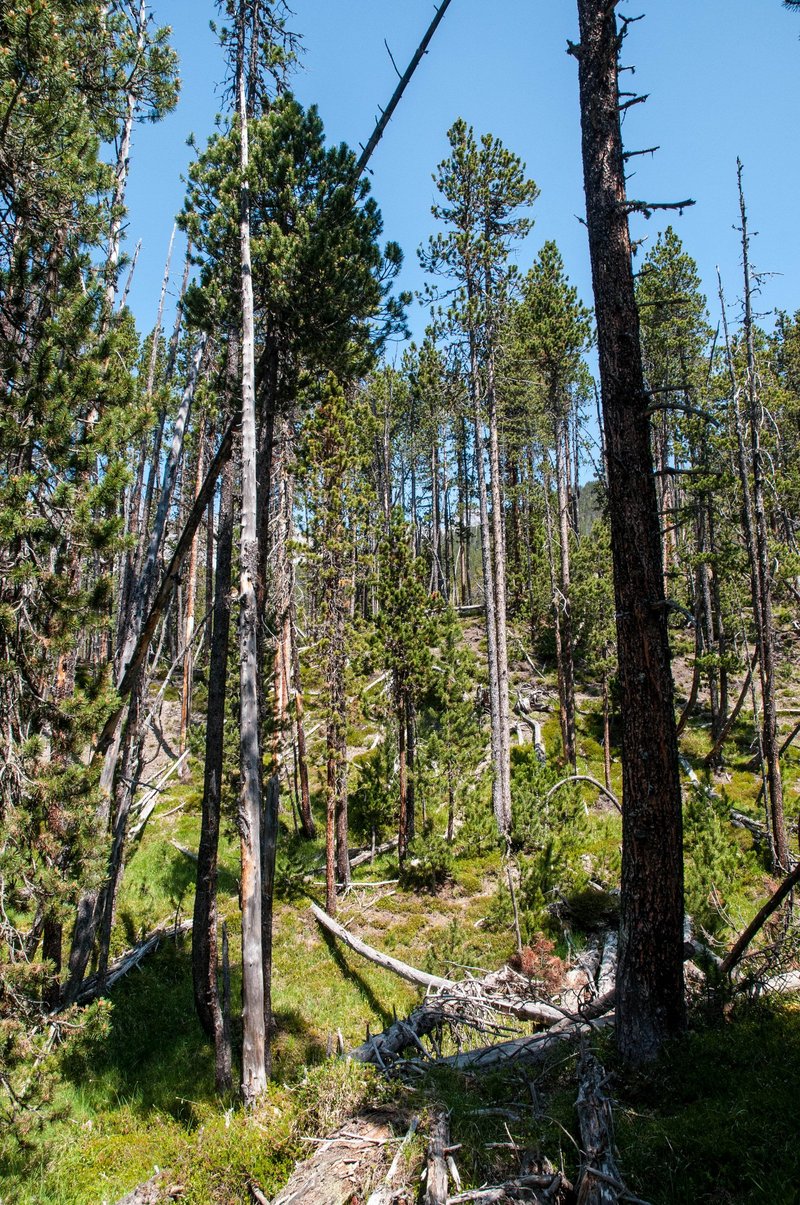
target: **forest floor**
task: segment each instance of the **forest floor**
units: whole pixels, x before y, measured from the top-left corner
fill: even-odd
[[[341,1042],[347,1050],[414,1009],[419,990],[339,945],[318,928],[308,902],[322,899],[321,842],[303,842],[295,835],[291,809],[284,799],[275,914],[273,1080],[259,1110],[246,1117],[234,1099],[220,1102],[213,1092],[213,1055],[194,1016],[188,939],[171,940],[114,988],[105,1011],[105,1032],[52,1055],[53,1100],[22,1144],[0,1139],[0,1205],[109,1205],[162,1168],[168,1185],[186,1205],[241,1205],[254,1199],[252,1184],[269,1199],[285,1184],[296,1162],[344,1120],[376,1105],[395,1113],[401,1130],[412,1113],[422,1118],[419,1134],[403,1149],[402,1174],[416,1192],[424,1159],[427,1117],[441,1105],[450,1111],[450,1130],[464,1187],[496,1182],[519,1169],[521,1157],[546,1158],[574,1180],[578,1165],[574,1054],[562,1054],[541,1068],[478,1076],[436,1068],[413,1086],[385,1080],[369,1068],[330,1056]],[[796,1085],[800,1080],[800,1013],[794,1004],[728,999],[712,993],[693,1007],[690,1033],[647,1071],[631,1075],[618,1066],[611,1038],[597,1038],[598,1052],[612,1076],[620,1166],[630,1193],[655,1203],[794,1202],[800,1177],[800,1147],[796,1140]],[[457,836],[446,881],[435,893],[402,887],[395,854],[358,868],[337,918],[372,945],[419,968],[456,978],[468,967],[495,970],[515,952],[502,852],[466,824]],[[730,743],[726,772],[709,782],[715,795],[687,788],[687,891],[696,926],[722,949],[752,916],[773,885],[749,834],[726,821],[732,805],[759,820],[758,780],[748,768],[753,719],[745,713]],[[190,781],[171,780],[129,858],[117,915],[113,955],[166,919],[191,916],[195,865],[183,850],[197,849],[200,820],[201,764],[193,757]],[[529,849],[518,856],[524,938],[534,942],[541,923],[564,958],[587,939],[577,920],[566,926],[541,908],[543,890],[560,873],[562,895],[591,878],[613,890],[619,866],[620,819],[586,786],[549,851]],[[234,1002],[238,999],[237,837],[230,819],[223,827],[220,855],[220,906],[230,934]],[[538,678],[522,655],[514,661],[512,694],[536,691],[549,762],[556,763],[559,740],[552,674]],[[579,701],[579,770],[603,780],[599,701],[586,689]],[[699,774],[709,736],[700,710],[684,734],[682,749]],[[800,760],[792,750],[786,756],[787,823],[797,827]],[[529,749],[515,750],[515,783],[522,799],[536,767]],[[787,727],[800,689],[793,667],[783,684]],[[350,737],[354,748],[368,748],[371,726]],[[479,652],[481,636],[474,624],[466,638]],[[174,745],[173,718],[164,720],[166,740]],[[619,761],[615,755],[612,787],[619,792]],[[554,764],[542,770],[553,783],[560,773]]]

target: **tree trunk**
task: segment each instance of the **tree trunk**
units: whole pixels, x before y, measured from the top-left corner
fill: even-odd
[[[191,711],[191,700],[193,684],[193,643],[195,623],[195,609],[197,589],[197,558],[198,534],[196,531],[191,545],[187,575],[187,593],[184,620],[183,643],[183,664],[179,742],[179,756],[185,752]],[[205,426],[203,419],[198,432],[195,490],[192,501],[194,501],[202,488]],[[187,759],[184,763],[180,772],[180,776],[184,781],[191,777]]]
[[[559,523],[560,567],[560,604],[558,608],[558,621],[561,631],[561,668],[562,694],[561,705],[563,714],[562,727],[565,761],[576,767],[575,724],[575,694],[573,640],[570,600],[570,505],[569,472],[567,460],[568,422],[564,417],[556,422],[555,432],[556,452],[556,477]]]
[[[261,834],[261,874],[262,902],[261,911],[264,1008],[264,1026],[266,1038],[265,1066],[267,1078],[271,1075],[272,1064],[270,1042],[273,1026],[272,995],[273,910],[276,856],[279,821],[279,782],[277,776],[273,776],[268,782]]]
[[[241,302],[242,306],[242,500],[239,639],[240,675],[240,709],[241,791],[238,820],[241,843],[242,969],[242,1092],[246,1107],[252,1108],[266,1089],[266,1039],[264,1023],[264,989],[262,947],[261,822],[262,780],[257,595],[259,560],[257,493],[253,288],[250,243],[250,214],[248,116],[246,104],[244,54],[246,9],[242,3],[239,14],[238,94],[239,100],[241,190],[240,199]]]
[[[509,831],[509,823],[506,815],[504,789],[504,777],[502,769],[503,749],[497,652],[496,596],[491,543],[492,537],[490,524],[484,462],[484,444],[480,398],[480,379],[475,335],[470,333],[470,354],[471,358],[470,389],[472,397],[476,473],[478,485],[482,565],[485,607],[485,623],[489,685],[493,782],[492,794],[494,815],[499,832],[504,835]]]
[[[617,1028],[620,1051],[627,1062],[637,1063],[655,1058],[665,1040],[685,1026],[683,971],[683,866],[681,792],[662,564],[660,526],[651,452],[647,394],[643,377],[638,314],[635,301],[621,132],[617,58],[620,44],[614,7],[608,0],[578,0],[581,42],[573,51],[578,58],[585,193],[595,304],[608,478],[608,497],[613,559],[623,742],[623,850]]]
[[[192,965],[195,1006],[202,1026],[207,1035],[213,1038],[218,1057],[222,1040],[222,1016],[217,978],[217,862],[224,749],[225,704],[230,627],[233,530],[233,466],[230,461],[223,472],[219,512],[215,593],[212,629],[206,726],[204,784],[192,937]]]
[[[764,492],[764,470],[760,439],[761,408],[758,392],[754,345],[747,217],[742,182],[742,164],[738,162],[738,173],[744,276],[745,314],[745,335],[747,354],[747,390],[751,446],[751,461],[753,484],[752,501],[754,516],[755,568],[754,583],[759,595],[759,607],[754,609],[756,617],[756,633],[762,690],[763,732],[762,738],[767,774],[770,818],[775,867],[785,871],[789,870],[789,854],[784,815],[783,794],[777,726],[776,667],[772,591]]]

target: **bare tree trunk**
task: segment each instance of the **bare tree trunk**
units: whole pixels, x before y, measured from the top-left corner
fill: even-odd
[[[241,185],[240,202],[241,301],[242,307],[242,501],[239,639],[240,689],[241,792],[239,810],[239,827],[241,842],[242,971],[242,1092],[246,1107],[252,1108],[267,1087],[262,940],[261,828],[262,784],[257,591],[259,560],[257,505],[257,451],[255,405],[254,314],[250,237],[249,154],[244,55],[246,10],[242,3],[239,13],[238,81]]]
[[[115,173],[114,187],[111,200],[111,219],[105,269],[106,276],[105,297],[106,312],[104,321],[106,325],[111,321],[117,286],[117,271],[119,263],[124,201],[129,169],[129,160],[133,125],[138,104],[136,95],[132,87],[127,91],[125,116],[119,144]],[[147,21],[146,0],[141,0],[136,20],[137,43],[136,56],[140,56],[144,46]]]
[[[776,669],[772,590],[764,493],[764,470],[760,439],[761,410],[755,360],[747,217],[742,182],[742,164],[738,162],[738,179],[741,221],[745,303],[745,335],[747,354],[747,390],[750,432],[753,487],[754,534],[756,571],[754,577],[760,604],[756,611],[756,634],[762,689],[763,731],[762,739],[766,766],[770,816],[775,867],[787,872],[789,868],[789,854],[784,815],[783,794],[777,726]]]
[[[264,1025],[266,1037],[266,1048],[265,1065],[267,1078],[271,1075],[272,1065],[270,1042],[273,1028],[272,993],[273,911],[276,857],[279,817],[279,781],[276,775],[268,781],[261,835],[261,870],[262,904],[261,910],[264,1011]]]
[[[499,740],[500,760],[499,768],[503,824],[503,832],[509,832],[511,826],[509,682],[507,644],[505,522],[502,492],[502,479],[495,383],[494,348],[490,345],[487,357],[487,395],[489,407],[489,434],[492,510],[496,639]]]
[[[217,549],[216,582],[211,643],[206,731],[204,785],[192,934],[192,966],[195,1005],[203,1030],[214,1039],[218,1067],[223,1040],[223,1020],[217,978],[217,857],[220,821],[224,744],[225,707],[230,628],[233,531],[233,465],[229,461],[223,472],[220,501]],[[218,1091],[231,1087],[217,1083]]]
[[[292,675],[294,692],[295,724],[297,747],[297,766],[300,786],[299,803],[302,833],[307,839],[315,839],[316,829],[311,809],[309,779],[304,716],[304,702],[301,677],[301,669],[297,636],[297,607],[294,588],[294,574],[292,568],[292,581],[290,589],[290,636]]]
[[[476,472],[478,485],[483,581],[485,604],[485,627],[487,639],[487,654],[489,685],[493,782],[492,798],[496,824],[501,835],[509,832],[509,822],[506,814],[504,789],[505,783],[502,767],[503,751],[497,647],[496,596],[491,542],[492,538],[488,506],[488,495],[485,475],[483,425],[480,403],[480,378],[475,336],[470,334],[471,371],[470,376],[470,389],[472,397]]]
[[[185,752],[191,709],[191,700],[193,684],[193,643],[195,619],[195,608],[197,588],[197,557],[198,535],[196,531],[191,544],[187,577],[187,593],[184,620],[183,645],[184,649],[181,700],[181,710],[179,740],[179,756]],[[194,495],[193,502],[202,488],[204,448],[205,419],[201,422],[198,434],[198,440]],[[180,771],[180,776],[184,781],[192,776],[185,760]]]
[[[568,423],[565,417],[557,421],[555,427],[556,455],[556,476],[559,522],[560,564],[560,605],[558,609],[558,620],[561,631],[562,661],[561,676],[563,683],[561,704],[563,713],[562,730],[564,738],[564,759],[576,768],[575,721],[575,689],[572,622],[570,604],[570,552],[569,545],[571,526],[570,520],[569,475],[567,460]]]
[[[660,525],[651,453],[647,395],[643,376],[638,314],[635,301],[621,131],[618,68],[619,39],[614,5],[605,0],[578,0],[581,43],[571,49],[578,59],[585,194],[594,291],[608,477],[608,495],[614,574],[623,746],[623,851],[617,1029],[620,1052],[629,1063],[654,1059],[665,1040],[685,1026],[683,970],[683,866],[681,792],[664,590]]]

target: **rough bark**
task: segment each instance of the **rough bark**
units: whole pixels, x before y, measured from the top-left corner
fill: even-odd
[[[257,587],[259,562],[258,540],[253,288],[251,263],[248,120],[245,85],[244,48],[246,11],[242,3],[239,14],[238,83],[241,185],[240,198],[240,237],[242,329],[242,512],[240,560],[240,614],[239,618],[241,793],[238,818],[241,846],[242,966],[242,1092],[246,1107],[253,1107],[267,1087],[262,946],[262,905],[260,843],[262,787],[261,733],[260,726]]]
[[[268,783],[261,834],[261,883],[262,895],[261,918],[264,1007],[264,1023],[266,1039],[265,1065],[267,1077],[271,1074],[271,1062],[270,1039],[273,1026],[272,1007],[273,923],[273,909],[279,809],[279,782],[277,776],[273,776]]]
[[[219,510],[215,591],[209,674],[203,797],[194,911],[192,962],[195,1006],[203,1029],[215,1041],[215,1049],[221,1040],[222,1025],[217,978],[217,855],[219,834],[224,743],[225,706],[230,628],[233,531],[233,467],[230,461],[223,472]]]
[[[620,45],[614,7],[605,0],[578,0],[581,42],[573,51],[578,59],[585,194],[597,327],[614,577],[623,742],[623,851],[617,1039],[623,1057],[632,1064],[655,1058],[664,1040],[683,1029],[685,1022],[683,975],[683,875],[681,791],[663,580],[659,515],[651,453],[647,395],[643,378],[639,322],[635,300],[621,132],[617,57]]]

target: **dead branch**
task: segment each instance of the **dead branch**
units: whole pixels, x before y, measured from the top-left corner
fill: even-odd
[[[545,796],[545,801],[549,801],[550,797],[559,789],[566,784],[574,782],[587,782],[594,786],[602,793],[607,796],[618,810],[621,811],[621,806],[615,794],[603,784],[591,776],[587,775],[572,775],[560,780],[549,789]]]
[[[401,99],[407,86],[424,55],[433,37],[449,6],[451,0],[442,1],[422,40],[414,54],[406,70],[401,77],[393,94],[385,110],[383,110],[373,132],[356,164],[355,173],[356,179],[361,176],[367,166]]]
[[[585,1048],[581,1052],[578,1069],[579,1087],[576,1105],[581,1136],[581,1168],[577,1189],[578,1205],[614,1205],[625,1191],[613,1153],[613,1116],[610,1098],[605,1089],[607,1077],[596,1057]]]
[[[121,978],[141,963],[144,958],[155,951],[166,937],[182,935],[191,931],[193,922],[189,919],[176,924],[172,921],[164,921],[139,942],[110,963],[104,979],[94,976],[85,981],[77,997],[77,1002],[85,1004],[103,995]]]
[[[755,936],[800,880],[800,862],[783,881],[767,903],[763,906],[737,940],[722,962],[720,969],[723,974],[729,974],[741,959],[745,951]]]

